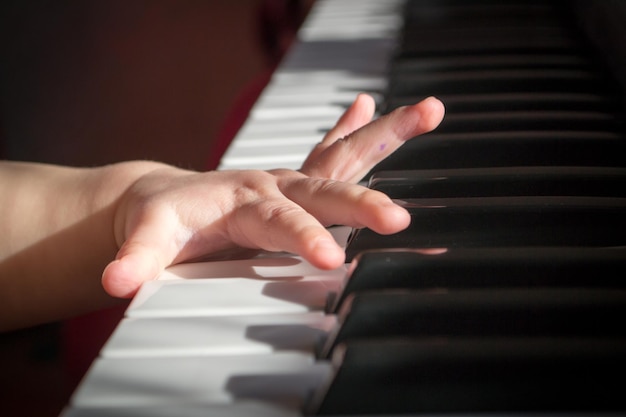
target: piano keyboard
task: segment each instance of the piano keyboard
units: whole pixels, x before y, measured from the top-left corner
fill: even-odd
[[[404,203],[413,217],[409,230],[385,237],[366,229],[332,228],[337,241],[345,245],[350,263],[334,271],[320,271],[295,255],[265,253],[250,259],[171,266],[158,280],[145,283],[64,410],[62,417],[258,416],[293,417],[308,415],[363,416],[595,416],[624,415],[626,402],[621,381],[626,370],[626,329],[620,321],[626,311],[626,195],[626,163],[621,101],[624,97],[573,23],[567,3],[539,1],[317,0],[299,34],[299,38],[259,100],[222,161],[220,169],[298,168],[308,153],[360,91],[376,97],[380,114],[435,94],[447,105],[446,119],[436,131],[409,142],[372,171],[367,184]]]
[[[278,167],[298,169],[314,145],[320,141],[325,131],[331,128],[360,92],[367,92],[380,102],[387,87],[387,68],[396,44],[398,29],[401,25],[400,0],[375,1],[371,0],[317,1],[298,34],[298,41],[289,52],[254,106],[249,117],[221,160],[219,169],[270,169]]]

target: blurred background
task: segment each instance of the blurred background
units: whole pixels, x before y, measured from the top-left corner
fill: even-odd
[[[5,0],[0,6],[0,150],[4,159],[37,161],[77,166],[91,166],[131,159],[151,159],[197,170],[214,168],[220,156],[286,49],[312,2],[292,0],[109,0],[105,2],[70,0],[51,1],[39,0],[31,1]],[[0,384],[0,416],[58,416],[73,390],[122,315],[123,307],[96,313],[67,322],[49,324],[0,335]]]

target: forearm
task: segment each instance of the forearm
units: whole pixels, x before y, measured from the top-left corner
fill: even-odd
[[[104,293],[100,280],[103,269],[114,257],[118,248],[113,235],[113,219],[117,202],[126,189],[142,174],[160,165],[147,162],[133,162],[97,168],[71,168],[29,163],[0,163],[0,230],[2,238],[0,242],[0,331],[58,319],[114,304],[118,301]]]

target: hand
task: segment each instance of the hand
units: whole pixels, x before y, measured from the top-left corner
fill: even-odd
[[[217,171],[200,173],[164,166],[140,177],[121,198],[115,215],[115,238],[120,248],[115,261],[109,264],[103,273],[102,284],[109,294],[118,297],[132,297],[144,281],[154,279],[167,266],[182,262],[206,259],[213,254],[238,247],[297,253],[319,268],[328,269],[339,267],[345,260],[344,252],[324,226],[338,224],[357,228],[368,227],[381,234],[395,233],[407,227],[410,220],[408,213],[383,194],[355,184],[377,163],[397,149],[405,141],[435,128],[443,118],[443,105],[437,99],[429,98],[415,105],[401,108],[372,122],[374,103],[370,96],[360,95],[340,119],[337,124],[312,151],[299,171],[280,169],[268,171]]]

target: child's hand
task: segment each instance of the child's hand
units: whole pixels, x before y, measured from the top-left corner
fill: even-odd
[[[361,95],[305,161],[301,170],[195,172],[164,166],[142,176],[126,192],[119,203],[115,219],[115,237],[120,249],[115,260],[104,271],[102,282],[107,293],[119,297],[132,297],[144,281],[154,279],[167,266],[181,262],[205,259],[217,253],[238,247],[297,253],[317,267],[328,269],[339,267],[345,261],[344,252],[324,226],[338,224],[359,228],[368,227],[382,234],[395,233],[407,227],[410,220],[408,213],[383,194],[355,184],[377,163],[393,152],[405,141],[435,128],[443,118],[443,105],[433,97],[415,105],[401,108],[372,122],[374,104],[369,96]]]

